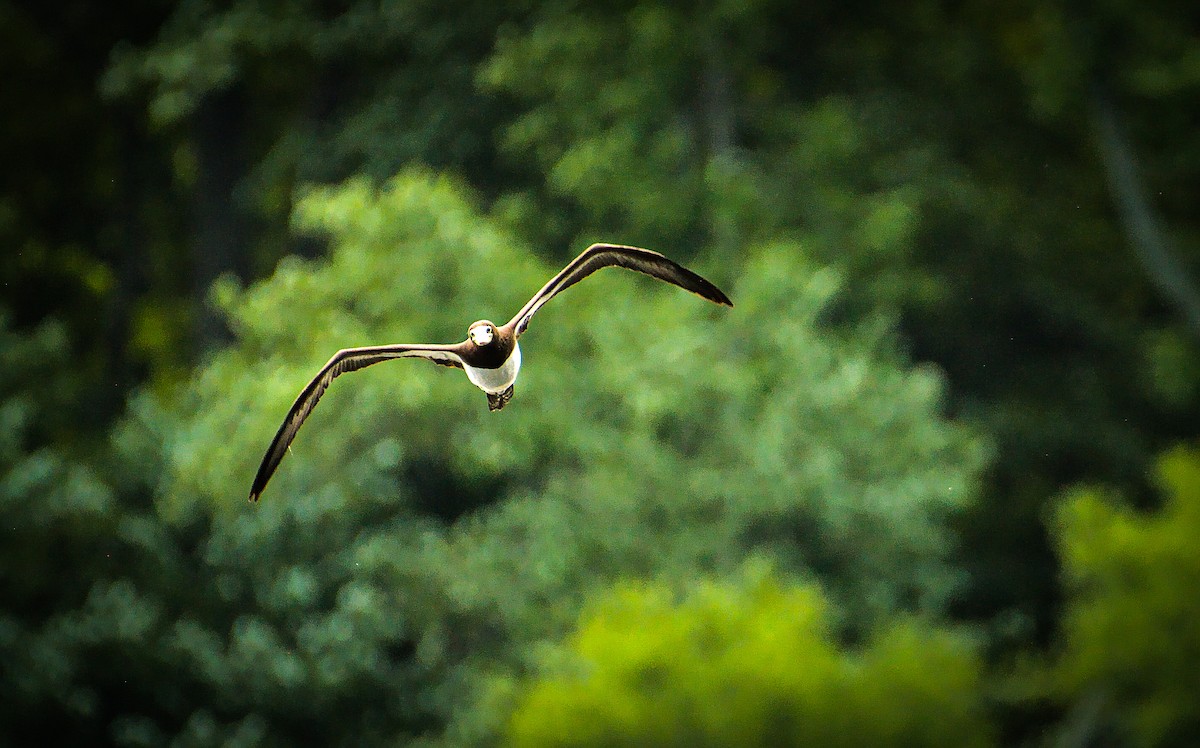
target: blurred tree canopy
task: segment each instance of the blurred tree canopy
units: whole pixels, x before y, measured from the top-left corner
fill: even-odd
[[[1197,625],[1186,618],[1188,453],[1168,453],[1162,497],[1153,479],[1156,455],[1195,439],[1200,407],[1200,268],[1197,8],[1185,3],[1018,4],[707,2],[688,7],[651,0],[443,4],[419,0],[277,3],[249,0],[31,6],[0,0],[5,137],[0,138],[0,311],[0,581],[0,737],[19,744],[54,732],[82,744],[495,742],[513,704],[491,702],[498,683],[536,684],[546,642],[571,650],[581,609],[643,588],[663,620],[699,615],[693,587],[744,601],[729,619],[751,627],[752,587],[726,582],[750,556],[767,558],[783,587],[829,622],[791,643],[832,663],[863,663],[885,632],[904,629],[938,652],[947,620],[978,625],[979,648],[952,648],[964,688],[989,690],[992,666],[1047,654],[1046,703],[1012,705],[992,734],[972,707],[960,713],[984,741],[1032,741],[1057,722],[1136,743],[1170,744],[1196,723],[1184,700]],[[735,298],[730,312],[611,270],[572,289],[537,317],[513,407],[492,415],[460,374],[405,361],[361,372],[330,390],[256,511],[242,500],[256,461],[292,396],[336,348],[400,340],[457,340],[473,318],[505,319],[566,259],[597,239],[650,246],[698,268]],[[944,708],[937,691],[915,709]]]
[[[1056,515],[1056,534],[1063,559],[1068,596],[1063,622],[1062,649],[1052,674],[1058,697],[1093,702],[1096,711],[1080,729],[1118,728],[1120,735],[1134,745],[1188,745],[1200,729],[1200,707],[1196,701],[1200,656],[1200,597],[1195,594],[1200,576],[1200,545],[1195,541],[1200,527],[1200,450],[1179,447],[1158,460],[1158,476],[1166,501],[1153,513],[1136,512],[1118,498],[1097,490],[1081,490],[1069,498]]]
[[[97,578],[80,611],[67,611],[32,638],[47,649],[72,651],[84,669],[91,646],[118,652],[149,674],[171,668],[176,691],[154,696],[109,685],[102,692],[81,672],[92,714],[109,713],[120,740],[229,739],[248,733],[283,744],[318,736],[325,742],[374,742],[447,731],[449,745],[485,731],[486,684],[499,674],[520,672],[540,640],[565,634],[585,596],[631,574],[679,580],[730,573],[752,553],[827,586],[845,627],[862,630],[897,610],[941,611],[959,579],[949,564],[945,517],[970,500],[981,455],[976,437],[938,417],[939,382],[930,372],[904,370],[878,325],[823,334],[819,318],[837,293],[837,275],[802,263],[794,246],[765,245],[752,252],[730,293],[747,301],[728,314],[671,289],[647,289],[613,271],[573,289],[541,313],[525,339],[526,371],[517,393],[523,407],[488,414],[460,374],[405,361],[340,382],[324,398],[259,508],[246,512],[245,480],[296,388],[341,340],[456,338],[454,325],[482,309],[513,310],[552,271],[473,208],[451,182],[419,173],[401,175],[378,190],[363,182],[312,192],[297,206],[297,228],[328,234],[333,249],[327,261],[288,261],[267,281],[240,292],[230,281],[216,288],[238,342],[211,358],[184,392],[140,396],[116,435],[125,473],[153,480],[150,526],[123,541],[137,561],[126,578]],[[43,641],[80,626],[82,616],[102,640]],[[647,335],[659,346],[655,358],[627,355]],[[38,686],[71,711],[70,693],[44,682]],[[857,437],[864,429],[889,436],[869,443]],[[772,282],[783,272],[797,281],[790,289]],[[177,574],[195,581],[180,589]]]
[[[911,620],[896,620],[872,634],[862,646],[846,652],[836,645],[824,599],[815,588],[784,585],[759,570],[737,583],[695,587],[683,601],[674,601],[669,586],[649,584],[621,585],[594,606],[570,636],[553,669],[526,687],[509,722],[507,739],[512,746],[756,746],[809,745],[984,746],[994,744],[980,696],[981,664],[962,639]]]

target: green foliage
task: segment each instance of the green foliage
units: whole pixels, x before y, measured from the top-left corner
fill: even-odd
[[[64,331],[61,324],[47,322],[28,335],[9,330],[5,316],[0,314],[0,602],[0,743],[18,744],[33,737],[22,730],[44,719],[43,728],[52,727],[59,708],[77,717],[91,715],[95,696],[78,676],[83,665],[76,646],[83,632],[60,625],[45,625],[49,618],[88,604],[94,569],[112,570],[118,514],[111,488],[79,454],[63,447],[62,433],[71,433],[64,422],[78,412]]]
[[[838,311],[854,321],[881,308],[898,312],[914,358],[940,363],[951,381],[952,407],[996,440],[997,456],[986,497],[961,525],[972,553],[964,560],[976,584],[963,609],[973,615],[1017,611],[1030,614],[1041,632],[1050,630],[1054,561],[1039,521],[1045,498],[1080,479],[1103,479],[1137,490],[1156,446],[1188,436],[1200,407],[1195,391],[1175,384],[1196,352],[1195,333],[1165,318],[1114,220],[1094,146],[1089,100],[1097,81],[1127,106],[1138,132],[1171,132],[1165,152],[1156,154],[1149,136],[1136,141],[1166,191],[1154,196],[1178,231],[1194,238],[1195,156],[1180,113],[1194,109],[1178,88],[1192,75],[1195,46],[1180,8],[1162,7],[1149,14],[1130,4],[1071,10],[1026,2],[998,15],[986,4],[846,5],[760,2],[683,10],[666,3],[601,4],[579,1],[571,13],[547,5],[502,36],[480,75],[484,86],[516,98],[523,106],[501,131],[511,159],[538,165],[529,189],[510,199],[516,226],[527,236],[592,238],[614,231],[671,252],[705,244],[732,255],[759,241],[795,237],[818,263],[835,265],[847,278]],[[1140,81],[1154,68],[1168,84],[1153,96],[1126,73],[1135,68]],[[1185,354],[1159,344],[1188,334]],[[1151,106],[1159,126],[1149,125],[1140,107]]]
[[[1159,477],[1165,499],[1161,508],[1152,512],[1133,511],[1115,497],[1093,490],[1076,492],[1063,506],[1057,515],[1056,532],[1065,570],[1068,599],[1063,621],[1063,649],[1054,672],[1060,696],[1068,700],[1097,699],[1134,745],[1190,745],[1200,727],[1200,708],[1196,699],[1200,681],[1200,553],[1196,538],[1200,528],[1200,450],[1178,448],[1160,459]]]
[[[993,743],[980,697],[981,662],[962,638],[915,620],[897,619],[873,631],[859,647],[840,646],[831,626],[828,604],[816,587],[785,584],[759,569],[734,582],[696,584],[681,600],[666,583],[624,583],[592,605],[540,675],[520,688],[507,732],[507,743],[514,746],[944,746],[985,746]]]
[[[251,712],[281,741],[317,733],[325,741],[369,742],[421,734],[459,743],[490,734],[484,684],[529,662],[536,642],[564,634],[587,596],[620,578],[649,575],[685,583],[700,573],[728,574],[750,555],[764,555],[784,571],[820,580],[835,601],[832,614],[861,629],[902,608],[939,611],[956,585],[943,522],[970,499],[982,451],[975,437],[938,417],[940,386],[933,372],[904,370],[881,323],[837,335],[819,322],[837,294],[837,274],[805,263],[794,244],[761,244],[725,282],[738,305],[730,312],[629,273],[609,270],[570,290],[541,312],[522,341],[525,363],[513,403],[493,414],[459,372],[405,360],[338,379],[306,425],[259,506],[245,504],[246,488],[266,444],[296,392],[336,347],[382,341],[457,340],[481,313],[503,321],[553,272],[469,205],[452,181],[408,172],[378,190],[361,181],[310,193],[297,207],[297,228],[327,234],[333,247],[328,261],[283,263],[270,280],[243,291],[225,282],[215,292],[239,343],[215,355],[177,398],[142,395],[118,436],[129,472],[163,475],[154,489],[156,514],[176,533],[196,535],[198,585],[167,593],[174,615],[159,620],[148,647],[193,674],[207,710],[170,709],[177,724],[208,718],[230,735]],[[161,453],[162,468],[141,461]]]
[[[58,570],[60,562],[42,556],[52,550],[46,538],[79,533],[93,543],[91,526],[102,521],[112,511],[110,490],[85,462],[60,445],[70,442],[71,420],[78,415],[77,384],[68,368],[70,360],[62,324],[47,322],[25,336],[8,328],[6,315],[0,312],[0,498],[0,531],[8,537],[3,548],[12,555],[3,567],[12,602],[40,593],[40,564],[51,561]],[[16,543],[29,544],[29,548],[14,548]]]
[[[1147,185],[1145,197],[1177,244],[1180,286],[1198,277],[1196,87],[1200,71],[1194,7],[1174,2],[1078,4],[716,2],[685,9],[659,0],[611,3],[276,2],[253,0],[28,6],[0,0],[1,110],[10,113],[0,143],[0,283],[12,322],[0,330],[1,743],[34,743],[57,731],[79,744],[384,743],[417,736],[454,745],[489,740],[502,717],[482,685],[528,669],[538,642],[561,639],[588,598],[621,579],[651,577],[682,591],[696,578],[725,577],[749,555],[765,555],[784,577],[820,582],[832,628],[870,637],[907,609],[1013,622],[989,652],[1052,632],[1058,567],[1042,523],[1046,499],[1083,479],[1143,500],[1148,463],[1166,445],[1193,438],[1200,411],[1196,337],[1143,277],[1112,206],[1092,119],[1098,91],[1113,105]],[[249,476],[295,391],[338,346],[389,340],[457,340],[476,316],[504,319],[569,256],[597,239],[648,245],[696,266],[736,298],[732,312],[614,269],[580,285],[542,311],[524,345],[527,365],[512,407],[493,415],[459,373],[408,361],[382,365],[337,382],[307,426],[257,510],[243,504]],[[1131,683],[1191,683],[1164,663],[1161,629],[1137,646],[1111,632],[1169,606],[1181,568],[1154,559],[1172,545],[1147,543],[1073,566],[1075,607],[1060,677],[1063,701],[1116,704],[1129,732],[1173,738],[1184,686],[1155,685],[1140,702]],[[1114,544],[1160,522],[1081,498],[1063,515],[1061,537]],[[234,329],[202,328],[211,279],[228,272],[211,297]],[[193,371],[199,340],[228,345]],[[981,442],[997,445],[981,482]]]
[[[191,3],[177,6],[152,44],[141,47],[119,46],[101,84],[108,99],[144,99],[151,122],[167,130],[192,118],[209,102],[226,94],[257,93],[247,105],[256,129],[247,135],[254,161],[242,197],[274,217],[287,210],[291,189],[298,183],[335,180],[358,174],[383,179],[414,160],[433,166],[459,168],[486,183],[498,176],[490,172],[490,123],[498,105],[475,91],[473,70],[487,50],[497,26],[521,12],[514,4],[477,3],[453,6],[422,0],[380,4],[361,0],[328,7],[312,2],[280,3],[244,0],[222,5]]]
[[[596,7],[575,15],[544,7],[529,29],[508,28],[480,71],[483,86],[516,97],[524,107],[501,131],[510,158],[539,167],[532,180],[537,187],[507,200],[536,202],[520,229],[533,236],[552,235],[566,223],[584,237],[615,230],[650,245],[687,248],[712,242],[720,253],[735,255],[746,245],[783,236],[803,238],[806,252],[823,264],[836,262],[856,280],[844,295],[871,309],[896,303],[905,294],[930,294],[934,290],[913,265],[911,244],[923,195],[913,183],[946,166],[927,145],[895,136],[883,122],[906,114],[892,98],[847,96],[841,91],[800,101],[771,50],[800,43],[795,37],[783,39],[771,30],[786,20],[787,8],[770,1],[682,10],[662,3]],[[530,70],[553,71],[531,76]]]

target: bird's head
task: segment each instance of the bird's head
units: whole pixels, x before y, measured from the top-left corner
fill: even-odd
[[[485,320],[480,320],[469,326],[468,333],[469,340],[479,347],[485,347],[491,344],[496,338],[496,328],[492,322]]]

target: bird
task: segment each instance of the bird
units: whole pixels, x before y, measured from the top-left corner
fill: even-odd
[[[533,317],[551,298],[604,267],[624,267],[681,287],[719,305],[733,307],[729,297],[708,280],[655,251],[627,245],[598,243],[590,246],[552,278],[505,324],[499,326],[484,318],[468,326],[467,339],[457,344],[395,344],[349,348],[337,351],[299,394],[266,451],[251,487],[249,502],[257,502],[303,424],[333,380],[338,376],[384,361],[403,358],[423,358],[443,366],[463,369],[469,381],[486,393],[489,411],[499,411],[511,400],[522,361],[518,341]]]

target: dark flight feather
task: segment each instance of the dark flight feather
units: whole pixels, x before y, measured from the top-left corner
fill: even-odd
[[[398,358],[421,357],[442,365],[463,368],[459,345],[449,346],[425,345],[392,345],[344,349],[337,352],[304,389],[296,399],[275,436],[265,455],[253,482],[249,498],[251,502],[257,501],[269,480],[282,460],[300,427],[315,407],[333,379],[342,374],[353,371],[384,361]]]
[[[630,246],[607,244],[593,244],[570,263],[540,289],[506,326],[514,328],[518,337],[527,329],[530,319],[545,303],[562,291],[600,269],[611,266],[622,267],[639,272],[676,285],[715,303],[732,307],[732,301],[711,282],[657,252]]]

